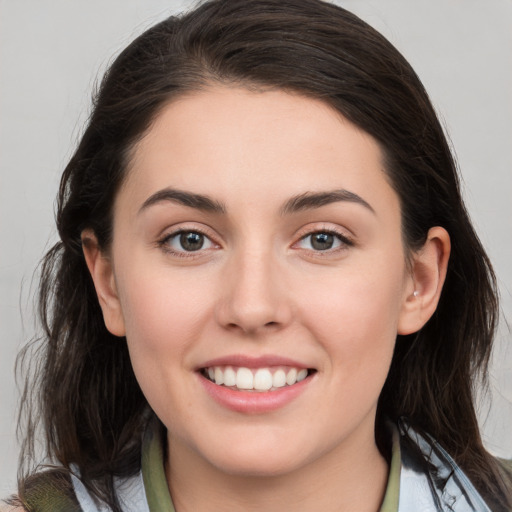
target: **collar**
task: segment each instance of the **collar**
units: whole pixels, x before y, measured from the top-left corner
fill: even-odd
[[[148,502],[149,512],[175,512],[169,490],[165,473],[165,465],[164,442],[165,430],[161,425],[159,421],[155,419],[146,431],[143,439],[141,468],[147,502]]]
[[[412,510],[420,510],[424,512],[492,512],[466,476],[454,461],[434,439],[419,434],[402,418],[397,426],[389,425],[392,442],[390,469],[385,496],[379,512],[408,512]],[[143,444],[142,461],[142,475],[149,512],[175,512],[168,487],[164,469],[164,441],[165,431],[156,423],[146,431]]]
[[[142,475],[149,512],[175,512],[169,491],[165,474],[164,465],[165,456],[164,449],[164,441],[165,429],[157,427],[156,423],[148,429],[144,437],[142,455]],[[399,499],[401,464],[401,455],[398,429],[395,426],[392,430],[392,454],[387,488],[380,512],[401,512],[398,507]]]
[[[398,426],[400,437],[399,443],[401,464],[400,481],[399,512],[411,510],[420,510],[424,512],[491,512],[484,500],[462,470],[448,453],[431,437],[427,435],[422,435],[413,429],[405,419],[400,419]]]

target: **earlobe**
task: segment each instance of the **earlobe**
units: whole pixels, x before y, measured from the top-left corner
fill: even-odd
[[[92,230],[88,229],[83,231],[81,236],[83,251],[87,266],[93,281],[100,306],[102,310],[105,324],[109,332],[117,336],[125,336],[125,327],[124,320],[116,286],[111,258],[100,249],[96,236]]]
[[[422,248],[413,255],[409,287],[406,289],[398,324],[398,334],[404,335],[414,333],[421,329],[434,313],[438,304],[446,276],[450,251],[450,236],[443,227],[434,227],[429,230],[426,241]]]

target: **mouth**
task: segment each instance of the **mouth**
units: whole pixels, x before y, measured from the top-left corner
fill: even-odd
[[[239,367],[227,365],[221,366],[212,366],[201,368],[199,371],[204,378],[219,386],[237,391],[254,392],[258,393],[278,391],[284,388],[293,386],[316,372],[316,369],[311,369],[289,366],[276,366],[255,368]]]

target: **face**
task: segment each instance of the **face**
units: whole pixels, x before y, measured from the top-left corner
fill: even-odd
[[[191,460],[223,472],[249,475],[282,474],[313,465],[334,454],[352,456],[374,449],[374,425],[377,401],[391,361],[395,340],[414,286],[407,269],[402,242],[399,201],[384,173],[381,152],[376,141],[321,102],[285,92],[250,92],[240,88],[213,88],[174,101],[165,107],[133,153],[126,180],[118,194],[114,208],[113,242],[110,254],[110,306],[103,305],[107,325],[113,333],[126,336],[135,373],[148,402],[168,429],[169,447],[177,459]]]

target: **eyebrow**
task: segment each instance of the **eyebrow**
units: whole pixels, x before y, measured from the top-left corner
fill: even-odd
[[[307,192],[290,198],[283,206],[280,210],[281,215],[286,215],[310,209],[319,208],[323,206],[337,202],[349,202],[359,204],[375,214],[375,211],[368,202],[358,195],[345,189],[322,192]],[[171,188],[166,188],[153,194],[144,202],[139,211],[139,213],[153,205],[163,202],[171,202],[211,213],[225,214],[227,210],[224,204],[205,195],[180,190]]]
[[[139,211],[139,213],[153,205],[163,202],[171,202],[180,204],[189,207],[211,213],[226,213],[226,209],[223,204],[205,195],[183,191],[171,188],[165,188],[152,195],[144,202]]]
[[[284,215],[293,213],[305,210],[319,208],[323,206],[337,202],[349,202],[361,205],[370,211],[375,214],[375,211],[370,204],[357,194],[344,189],[322,192],[307,192],[293,197],[287,201],[281,209],[281,214]]]

